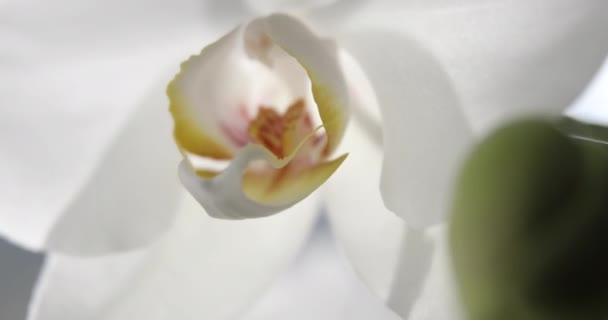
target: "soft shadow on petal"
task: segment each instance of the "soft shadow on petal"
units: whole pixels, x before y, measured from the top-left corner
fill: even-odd
[[[111,305],[117,293],[127,288],[131,280],[145,264],[145,250],[89,258],[71,257],[58,254],[52,254],[48,255],[33,291],[33,295],[29,307],[27,320],[40,320],[103,319],[107,308]]]
[[[149,243],[170,227],[174,218],[181,190],[175,168],[180,156],[178,150],[173,144],[171,131],[172,123],[167,107],[169,101],[165,98],[162,80],[150,90],[151,94],[139,104],[138,110],[131,116],[126,127],[115,137],[114,144],[106,151],[98,168],[90,178],[88,183],[76,195],[73,201],[53,227],[47,240],[47,247],[54,251],[77,255],[101,254],[116,251],[126,250]]]
[[[306,13],[306,18],[312,22],[317,30],[333,30],[335,26],[339,26],[342,22],[347,21],[349,16],[355,13],[363,7],[370,0],[337,0],[324,6],[313,8]]]
[[[455,282],[447,237],[447,226],[444,224],[427,229],[427,238],[436,249],[432,255],[432,262],[429,267],[427,280],[426,278],[423,288],[415,307],[412,311],[409,319],[418,319],[465,320],[466,318],[460,304]],[[407,270],[402,270],[402,272],[407,272]]]
[[[15,40],[20,40],[15,47],[8,47],[4,53],[19,60],[32,58],[55,59],[69,62],[73,57],[95,56],[103,52],[110,55],[128,52],[134,49],[147,47],[149,50],[160,51],[170,50],[168,43],[184,36],[188,29],[196,29],[203,34],[216,27],[207,24],[204,20],[214,15],[209,1],[191,0],[162,1],[154,0],[115,0],[87,2],[76,0],[59,0],[51,3],[43,0],[14,1],[10,0],[2,8],[0,19],[3,23],[2,33],[15,36]],[[238,6],[232,6],[232,14],[238,14]],[[44,49],[39,51],[31,49]]]
[[[360,30],[344,36],[341,39],[346,49],[357,59],[371,81],[377,96],[383,120],[384,157],[381,188],[386,206],[404,219],[410,227],[424,227],[441,221],[448,210],[448,204],[453,176],[468,145],[472,140],[472,134],[460,109],[460,105],[449,79],[433,56],[417,41],[402,34],[383,31]]]
[[[404,237],[400,248],[399,261],[396,266],[396,271],[392,282],[390,294],[387,303],[391,308],[406,319],[410,316],[421,293],[431,265],[434,249],[434,243],[429,239],[424,230],[410,229],[406,229]]]
[[[342,60],[349,84],[354,118],[346,134],[343,147],[352,153],[336,176],[326,184],[328,210],[334,230],[354,268],[368,286],[392,309],[405,319],[425,308],[426,302],[420,301],[422,293],[428,286],[427,276],[432,266],[436,264],[434,256],[436,241],[427,231],[407,228],[405,223],[384,207],[379,188],[382,157],[382,140],[381,133],[376,131],[381,123],[377,100],[373,91],[363,72],[352,57],[345,53]]]
[[[269,14],[277,12],[302,12],[304,13],[311,10],[322,8],[329,6],[340,0],[241,0],[254,14],[259,15]]]
[[[51,255],[43,271],[30,312],[30,320],[65,320],[96,319],[111,320],[144,319],[155,320],[176,319],[185,320],[212,319],[216,320],[231,319],[236,316],[267,288],[276,275],[291,261],[306,238],[317,216],[318,207],[314,196],[290,209],[283,214],[264,219],[234,222],[214,219],[207,216],[189,195],[184,196],[178,219],[171,231],[148,249],[122,254],[91,258],[68,257],[61,255]]]
[[[373,145],[363,133],[355,130],[354,122],[347,130],[342,148],[348,148],[351,153],[350,157],[326,184],[323,189],[332,228],[355,269],[372,289],[383,299],[388,298],[393,277],[398,260],[401,241],[405,233],[405,226],[404,222],[383,206],[378,186],[380,178],[381,150]]]
[[[270,290],[260,297],[251,310],[239,320],[277,320],[281,319],[296,320],[403,320],[391,310],[358,279],[343,255],[337,249],[334,236],[330,234],[329,224],[325,217],[321,217],[316,225],[313,233],[303,249],[287,271]]]
[[[201,31],[200,12],[194,0],[191,7],[181,2],[166,5],[144,1],[107,1],[99,2],[63,1],[50,3],[46,1],[11,1],[3,5],[0,15],[3,25],[0,31],[0,93],[2,97],[0,130],[0,234],[30,249],[43,249],[50,230],[57,219],[100,164],[101,158],[112,143],[113,139],[151,87],[162,77],[167,68],[216,34],[211,26]],[[185,12],[190,19],[180,14]]]
[[[198,0],[193,0],[204,7],[205,16],[204,21],[207,25],[221,26],[226,28],[228,30],[241,23],[245,20],[251,18],[253,15],[249,7],[242,1],[209,0],[202,1]]]
[[[54,65],[17,71],[18,66],[2,66],[10,69],[0,77],[0,94],[4,97],[0,122],[0,153],[0,177],[0,233],[24,246],[34,249],[42,248],[50,229],[64,209],[100,163],[104,151],[108,149],[115,135],[126,122],[128,118],[154,81],[158,81],[160,72],[148,67],[159,59],[129,56],[122,58],[111,58],[94,61],[74,61],[69,65]]]
[[[324,187],[330,221],[337,238],[354,269],[368,287],[392,309],[405,319],[415,310],[431,264],[435,245],[423,230],[409,230],[403,221],[383,206],[379,186],[381,163],[381,150],[361,129],[357,122],[353,122],[347,131],[343,148],[348,148],[351,154],[340,169]]]
[[[500,1],[466,0],[457,1],[442,0],[393,2],[391,6],[382,1],[372,1],[350,19],[353,25],[371,25],[412,32],[435,56],[452,80],[467,116],[476,131],[482,133],[492,129],[506,119],[532,113],[559,114],[574,101],[591,79],[600,66],[608,51],[608,2],[601,0],[526,0]]]

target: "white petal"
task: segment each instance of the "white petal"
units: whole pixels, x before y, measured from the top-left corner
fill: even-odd
[[[359,62],[370,79],[375,90],[382,113],[384,140],[384,158],[381,187],[386,206],[401,217],[412,227],[423,227],[441,221],[448,211],[452,179],[472,137],[466,121],[459,108],[460,104],[453,87],[440,65],[421,44],[403,35],[387,32],[361,31],[342,38],[344,46]]]
[[[349,83],[352,105],[355,117],[346,133],[343,149],[351,151],[351,156],[345,162],[343,166],[326,185],[328,209],[333,227],[355,269],[365,282],[380,298],[405,319],[425,308],[428,303],[420,298],[429,285],[424,283],[430,268],[438,263],[432,254],[437,243],[423,230],[408,229],[405,223],[384,207],[379,187],[382,157],[382,138],[375,128],[380,128],[380,117],[375,92],[355,60],[345,52],[341,58]],[[436,301],[438,306],[444,302]]]
[[[415,307],[410,314],[410,319],[426,319],[433,320],[437,319],[446,320],[466,320],[461,305],[456,288],[455,278],[450,259],[449,245],[447,239],[447,229],[446,224],[428,229],[428,239],[433,242],[436,249],[433,255],[429,273]],[[407,272],[407,269],[400,272]]]
[[[175,169],[179,161],[180,155],[173,143],[171,117],[167,109],[168,101],[163,90],[169,78],[168,76],[151,89],[148,97],[139,102],[139,107],[129,120],[128,124],[115,138],[114,142],[102,157],[99,165],[89,179],[87,184],[80,188],[70,204],[53,226],[46,240],[46,247],[55,251],[81,255],[98,254],[129,249],[149,243],[170,227],[174,218],[181,191]]]
[[[346,131],[343,143],[338,149],[350,152],[349,157],[323,188],[333,231],[341,242],[356,271],[362,276],[364,281],[383,299],[387,299],[390,294],[390,288],[398,257],[402,238],[405,233],[405,223],[384,207],[379,188],[382,157],[382,136],[374,135],[374,127],[379,126],[376,97],[369,84],[361,74],[360,68],[348,53],[342,53],[342,61],[349,84],[354,117]],[[377,237],[382,232],[382,238]]]
[[[499,1],[467,0],[452,1],[445,0],[429,1],[371,2],[351,18],[353,25],[375,25],[402,31],[422,42],[444,68],[454,85],[455,91],[475,129],[480,132],[493,128],[507,117],[516,117],[523,114],[545,112],[557,114],[563,111],[581,92],[599,67],[608,51],[608,2],[601,0],[525,0]]]
[[[230,159],[249,139],[247,131],[250,120],[255,116],[260,105],[286,109],[298,96],[294,96],[290,89],[273,69],[275,61],[270,52],[274,47],[270,39],[262,32],[258,32],[253,22],[239,27],[207,46],[197,55],[191,57],[181,65],[181,69],[169,86],[167,91],[171,101],[171,112],[175,120],[176,129],[175,133],[176,141],[181,148],[191,153],[216,159]],[[296,61],[283,52],[281,58],[290,59],[293,64],[297,65]],[[298,75],[307,80],[306,73],[302,69]]]
[[[274,42],[296,59],[306,71],[311,81],[312,91],[317,108],[328,138],[328,152],[332,152],[339,145],[348,120],[350,103],[350,98],[339,55],[340,51],[334,40],[321,38],[310,30],[304,23],[293,17],[282,14],[275,14],[266,18],[264,22],[268,33]]]
[[[408,230],[404,222],[383,206],[379,188],[381,157],[381,148],[373,143],[354,121],[346,134],[343,148],[350,150],[351,154],[340,169],[325,186],[326,196],[332,227],[346,254],[357,273],[371,290],[391,308],[405,319],[411,315],[421,313],[432,300],[422,299],[423,292],[439,288],[428,289],[427,278],[432,266],[436,264],[433,252],[437,243],[422,230]],[[437,301],[438,306],[444,302]]]
[[[52,227],[65,208],[78,201],[76,194],[87,182],[111,146],[113,139],[153,85],[157,83],[169,66],[173,66],[194,47],[199,47],[213,30],[209,27],[201,34],[194,18],[199,17],[198,4],[168,3],[165,7],[142,1],[116,1],[100,2],[64,1],[51,3],[47,1],[17,1],[4,3],[0,15],[4,25],[0,32],[2,58],[0,64],[0,95],[2,99],[0,129],[0,234],[31,249],[42,249]],[[97,227],[97,233],[104,232],[105,223]],[[113,217],[126,212],[115,212],[109,215]],[[77,246],[87,246],[79,239]],[[88,228],[81,228],[86,235]]]
[[[276,12],[283,12],[288,11],[293,12],[302,11],[306,11],[323,8],[336,2],[340,2],[340,0],[243,0],[253,12],[259,15],[275,13]]]
[[[357,126],[353,122],[347,131],[342,148],[350,150],[350,157],[328,182],[323,189],[332,227],[338,239],[344,247],[345,252],[356,271],[371,288],[377,294],[383,299],[388,299],[390,295],[392,280],[395,274],[402,240],[405,234],[405,223],[383,206],[378,186],[380,178],[381,149],[373,144],[363,132],[356,130]]]
[[[316,216],[317,209],[315,199],[304,201],[283,214],[266,219],[234,222],[209,218],[190,197],[186,195],[177,221],[171,231],[157,243],[147,249],[124,254],[93,258],[74,258],[53,254],[47,262],[36,292],[29,320],[60,320],[101,319],[105,320],[134,319],[164,320],[169,319],[230,319],[237,315],[266,288],[277,273],[286,266],[306,238]]]
[[[604,32],[608,26],[608,4],[604,1],[587,0],[583,2],[570,0],[538,1],[483,2],[465,1],[461,3],[405,6],[405,10],[382,11],[382,22],[374,21],[374,12],[361,11],[368,19],[355,15],[352,20],[399,29],[391,33],[375,31],[349,30],[357,36],[347,39],[347,47],[362,64],[374,83],[383,113],[386,151],[382,184],[386,205],[413,226],[427,226],[442,220],[448,210],[449,192],[457,168],[472,138],[464,116],[460,114],[461,107],[475,131],[482,132],[508,117],[537,112],[559,113],[568,106],[589,80],[604,57],[608,44]]]

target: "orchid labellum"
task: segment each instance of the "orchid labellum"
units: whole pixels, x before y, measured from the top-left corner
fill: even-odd
[[[175,125],[175,139],[186,159],[180,168],[180,174],[184,184],[212,217],[233,219],[257,217],[278,213],[300,201],[325,181],[345,159],[346,154],[334,160],[327,160],[339,144],[345,130],[349,103],[346,84],[341,71],[338,48],[330,41],[318,38],[300,22],[286,15],[273,15],[250,23],[231,32],[182,64],[182,70],[169,86],[168,92]],[[190,155],[230,163],[224,171],[215,171],[202,165],[199,170],[189,159]],[[320,118],[324,131],[318,134],[314,116]]]
[[[321,1],[287,8],[275,2],[245,1],[228,5],[220,1],[74,1],[11,0],[0,2],[3,45],[0,63],[0,89],[3,105],[0,170],[0,235],[28,249],[48,253],[30,308],[29,320],[126,319],[233,319],[241,314],[291,260],[308,235],[322,207],[329,216],[332,227],[353,267],[374,293],[405,319],[458,319],[458,313],[450,287],[451,276],[443,245],[444,226],[454,174],[471,143],[504,120],[533,112],[555,117],[571,104],[597,71],[608,50],[608,2],[600,0]]]

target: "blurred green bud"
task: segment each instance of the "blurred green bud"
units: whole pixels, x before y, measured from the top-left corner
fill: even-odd
[[[454,266],[462,300],[471,320],[513,320],[608,319],[608,156],[600,145],[571,138],[557,130],[552,123],[542,120],[524,120],[499,129],[480,144],[467,160],[456,185],[452,220],[450,227],[450,240]]]

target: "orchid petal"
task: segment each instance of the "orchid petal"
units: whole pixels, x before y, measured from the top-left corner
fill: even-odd
[[[404,32],[419,40],[445,71],[453,85],[462,107],[476,132],[482,133],[491,130],[507,118],[539,113],[557,115],[567,108],[587,85],[608,53],[608,2],[601,0],[524,0],[502,1],[464,0],[454,1],[432,0],[428,1],[370,1],[355,14],[350,17],[350,24],[362,29],[370,26]]]
[[[340,2],[340,0],[242,0],[256,15],[263,15],[278,12],[295,12],[293,11],[306,12],[316,9],[318,10],[331,5],[336,2]]]
[[[65,253],[81,255],[99,254],[130,249],[147,244],[168,229],[174,219],[179,199],[180,190],[179,181],[175,174],[175,164],[180,156],[171,140],[171,120],[166,109],[167,100],[163,93],[161,81],[152,90],[148,97],[139,103],[139,108],[116,138],[114,143],[110,146],[87,184],[83,186],[59,219],[55,223],[46,240],[48,249]]]
[[[593,75],[606,55],[608,43],[605,32],[608,28],[608,3],[601,0],[550,0],[494,2],[467,0],[458,2],[405,2],[399,5],[382,2],[383,8],[370,8],[353,15],[343,28],[357,26],[349,31],[354,37],[345,40],[346,46],[361,63],[376,87],[385,122],[386,155],[383,174],[382,188],[386,205],[413,226],[424,227],[441,221],[445,215],[455,172],[473,138],[468,125],[479,135],[508,118],[534,113],[558,115],[575,99]],[[372,31],[390,27],[392,33]],[[411,108],[404,112],[404,105]]]
[[[51,255],[45,265],[30,312],[29,320],[43,320],[100,319],[106,320],[135,319],[167,319],[176,317],[180,319],[232,319],[267,287],[280,270],[287,266],[307,237],[317,215],[316,198],[312,197],[289,209],[285,214],[263,219],[235,222],[209,218],[200,212],[200,206],[188,195],[184,195],[179,215],[171,231],[149,248],[123,254],[91,258],[69,257],[57,254]]]
[[[336,173],[332,179],[327,182],[323,189],[332,228],[343,247],[346,254],[356,271],[370,288],[382,299],[386,301],[390,296],[393,277],[398,272],[397,267],[400,254],[402,240],[406,233],[404,221],[384,207],[378,186],[380,178],[381,162],[381,149],[373,143],[353,120],[349,127],[341,148],[350,150],[350,157]]]
[[[439,261],[437,248],[440,244],[433,233],[408,228],[404,222],[382,205],[381,193],[377,186],[380,180],[382,156],[382,136],[375,130],[381,123],[376,93],[357,61],[345,52],[342,56],[343,68],[348,79],[354,117],[345,137],[343,148],[350,150],[352,155],[325,187],[329,215],[335,232],[354,268],[368,286],[379,297],[391,308],[405,319],[435,312],[433,306],[450,313],[446,299],[428,299],[428,294],[442,296],[437,290],[445,283],[445,261]],[[449,298],[454,296],[448,293]]]
[[[115,90],[109,99],[103,97],[97,102],[89,101],[98,96],[98,87],[107,81],[128,88],[130,83],[139,81],[128,77],[116,80],[113,72],[122,72],[113,68],[125,68],[139,74],[155,78],[159,77],[139,69],[137,59],[126,59],[119,63],[86,63],[72,62],[73,66],[57,67],[44,67],[36,71],[32,70],[12,78],[2,78],[1,93],[12,105],[4,111],[2,121],[3,134],[0,143],[3,156],[0,161],[0,173],[3,177],[0,187],[0,233],[29,248],[38,249],[46,246],[46,239],[54,225],[72,201],[75,195],[100,164],[100,160],[110,147],[114,136],[139,102],[137,96],[143,96],[150,83],[144,81],[130,92]],[[84,86],[78,85],[88,71],[94,78],[90,82],[99,82],[98,86],[89,83]],[[78,108],[83,104],[91,108]],[[29,90],[37,92],[34,96]]]
[[[447,234],[447,226],[444,224],[430,228],[428,232],[428,238],[436,249],[433,254],[432,258],[432,262],[429,267],[428,276],[424,283],[424,287],[417,300],[415,307],[410,314],[410,319],[436,319],[463,320],[467,319],[461,306],[457,289],[454,272],[452,266]],[[393,296],[398,298],[398,293]],[[394,304],[397,309],[398,311],[398,305]]]
[[[324,187],[332,229],[354,269],[368,287],[395,312],[405,319],[456,319],[457,308],[452,284],[451,271],[442,239],[438,237],[437,227],[428,232],[408,228],[404,222],[383,206],[380,191],[377,187],[380,176],[381,151],[354,121],[349,128],[343,146],[351,151],[349,159]]]
[[[345,48],[349,50],[359,62],[370,79],[375,90],[382,113],[384,140],[384,157],[381,186],[384,201],[387,207],[403,218],[410,227],[424,227],[441,221],[448,210],[452,177],[456,172],[459,161],[464,155],[468,145],[472,140],[472,134],[464,117],[459,108],[460,103],[449,80],[438,64],[419,42],[398,33],[376,31],[359,31],[342,38]]]
[[[84,187],[89,198],[96,188],[89,178],[110,171],[110,164],[103,164],[104,159],[119,159],[112,152],[123,142],[113,142],[149,91],[163,75],[167,68],[206,37],[215,36],[215,32],[208,28],[201,34],[197,20],[201,15],[195,2],[184,2],[151,5],[146,1],[109,1],[92,3],[79,1],[10,1],[2,4],[1,18],[3,25],[1,31],[0,94],[2,98],[0,150],[0,234],[28,248],[38,250],[50,247],[74,253],[87,250],[88,246],[96,247],[97,252],[131,246],[129,235],[112,233],[117,227],[108,223],[126,223],[113,218],[133,213],[118,210],[110,213],[105,210],[121,208],[109,204],[111,194],[102,192],[98,210],[86,216],[95,218],[84,225],[71,229],[69,235],[51,234],[56,224],[69,225],[65,218],[58,222],[67,207],[73,206],[70,216],[78,209],[95,206],[91,203],[85,206],[77,194]],[[141,235],[140,230],[167,221],[150,219],[159,215],[151,212],[149,218],[141,220],[130,232],[142,243],[155,232],[150,229]],[[155,153],[135,144],[131,152]],[[163,189],[161,182],[145,187]],[[151,176],[164,170],[160,164]],[[77,238],[74,243],[67,245],[67,238]],[[149,168],[161,161],[152,159]],[[141,23],[133,23],[134,18],[141,19]],[[141,194],[151,193],[141,188]],[[167,207],[161,203],[158,210]],[[105,241],[99,238],[105,232]],[[75,234],[86,237],[86,241]]]
[[[376,96],[371,84],[355,59],[343,50],[341,57],[341,62],[348,84],[354,116],[348,128],[340,149],[349,150],[352,156],[323,188],[333,232],[342,244],[357,273],[361,275],[365,283],[384,301],[390,296],[392,279],[395,272],[402,240],[405,234],[405,223],[384,207],[378,187],[380,178],[382,155],[382,135],[372,130],[380,125],[380,116]]]
[[[175,122],[175,136],[177,144],[184,153],[185,160],[180,167],[180,176],[183,183],[210,215],[225,219],[237,219],[261,217],[277,213],[305,198],[328,178],[344,160],[345,155],[329,161],[323,160],[333,152],[342,138],[348,114],[348,97],[335,45],[317,37],[303,24],[291,16],[277,14],[255,20],[248,24],[238,28],[211,45],[182,65],[182,69],[169,86],[168,91],[171,102],[171,109]],[[262,105],[274,105],[291,110],[293,101],[301,100],[315,103],[325,134],[325,146],[319,158],[295,174],[287,173],[287,166],[307,153],[306,144],[313,143],[317,129],[303,135],[300,142],[288,138],[287,153],[278,155],[266,145],[255,143],[247,129],[250,122],[249,113]],[[189,154],[211,159],[230,160],[227,167],[219,172],[197,167]],[[248,170],[254,163],[266,165],[267,169],[260,171]]]
[[[249,58],[253,50],[265,50],[265,40],[249,40],[246,27],[240,27],[208,46],[198,56],[193,56],[182,64],[180,72],[168,86],[167,92],[171,102],[170,110],[175,122],[175,129],[174,133],[176,142],[182,150],[199,156],[217,159],[230,159],[240,147],[248,142],[246,128],[252,114],[259,105],[283,105],[291,103],[289,89],[274,72],[261,61]]]
[[[349,113],[349,95],[340,65],[339,50],[334,42],[330,40],[321,41],[302,23],[286,15],[276,14],[268,17],[267,23],[269,36],[282,48],[296,59],[306,71],[311,81],[313,95],[328,138],[327,153],[332,153],[340,143],[345,131]]]

